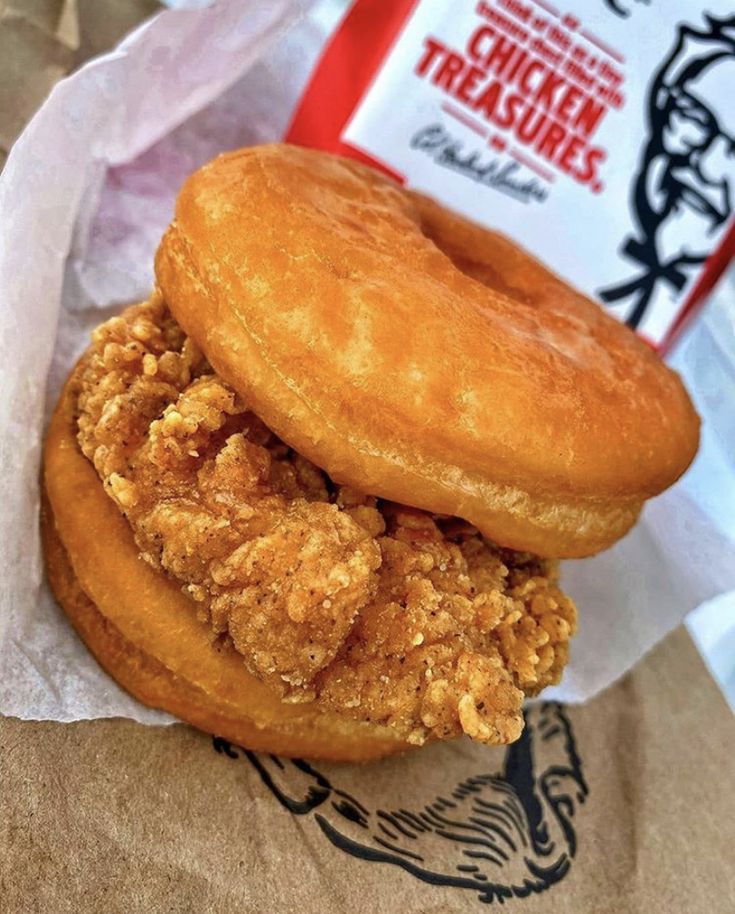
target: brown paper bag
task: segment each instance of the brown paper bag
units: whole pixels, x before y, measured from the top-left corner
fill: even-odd
[[[302,914],[483,911],[490,902],[524,914],[559,912],[726,914],[735,902],[735,721],[684,629],[679,629],[613,688],[584,707],[537,706],[529,709],[526,737],[508,750],[491,750],[461,740],[365,767],[295,762],[251,754],[181,725],[155,729],[117,720],[64,724],[0,721],[0,793],[3,807],[0,846],[0,908],[7,914],[34,912],[298,912]]]

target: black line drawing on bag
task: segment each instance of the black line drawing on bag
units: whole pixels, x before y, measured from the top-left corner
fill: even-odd
[[[677,297],[688,283],[693,271],[702,265],[712,251],[715,237],[732,213],[735,188],[735,109],[729,96],[723,98],[723,78],[735,86],[735,15],[722,20],[706,15],[706,26],[700,30],[686,24],[678,25],[675,45],[655,74],[648,94],[646,143],[632,186],[632,206],[635,230],[623,243],[620,254],[640,268],[636,275],[597,292],[608,306],[628,302],[627,325],[638,328],[655,293],[662,287]]]
[[[578,848],[573,819],[576,811],[585,801],[589,792],[569,719],[561,705],[549,702],[531,706],[526,712],[526,726],[520,740],[507,748],[502,773],[471,775],[419,808],[371,809],[340,788],[307,762],[254,754],[215,736],[213,748],[233,759],[246,758],[281,805],[294,815],[312,815],[324,835],[334,847],[365,861],[393,864],[429,884],[474,891],[483,903],[524,897],[547,890],[567,875]]]

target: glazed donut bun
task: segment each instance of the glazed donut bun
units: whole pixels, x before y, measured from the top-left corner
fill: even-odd
[[[557,558],[590,556],[614,543],[633,525],[645,501],[675,482],[698,449],[699,420],[680,380],[645,343],[520,248],[354,161],[281,144],[227,152],[190,176],[155,259],[157,288],[150,299],[100,326],[61,394],[45,444],[43,534],[49,579],[58,600],[100,664],[140,701],[255,750],[347,761],[367,760],[461,733],[488,744],[509,743],[522,732],[522,700],[561,678],[577,611],[559,586]]]
[[[239,392],[277,435],[337,480],[392,501],[467,519],[497,543],[545,556],[582,558],[610,546],[634,524],[644,501],[672,484],[690,464],[698,445],[698,418],[680,380],[639,338],[508,240],[468,222],[356,162],[305,149],[278,145],[248,148],[221,156],[189,178],[179,196],[175,218],[157,251],[155,276],[176,320],[203,349],[216,372]]]

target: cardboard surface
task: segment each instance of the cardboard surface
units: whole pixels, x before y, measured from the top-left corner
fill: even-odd
[[[530,711],[530,740],[507,754],[461,741],[367,767],[317,765],[318,773],[225,747],[218,753],[211,738],[185,726],[151,727],[115,720],[65,724],[0,720],[0,893],[3,912],[276,912],[455,912],[484,910],[492,884],[495,905],[504,890],[537,882],[539,869],[557,867],[558,881],[545,890],[506,901],[504,909],[522,912],[656,912],[696,914],[729,911],[735,898],[735,765],[735,721],[684,630],[680,628],[616,686],[586,706],[565,709],[573,744],[556,707]],[[531,810],[531,794],[541,806],[534,844],[530,817],[519,828],[492,814],[491,806],[505,802],[508,818],[519,806]],[[489,828],[498,822],[517,850]],[[466,885],[430,885],[428,871],[436,881],[458,880]],[[488,779],[505,768],[506,784]],[[541,854],[544,825],[551,840]],[[478,851],[501,861],[466,856]],[[398,809],[415,814],[396,819]]]

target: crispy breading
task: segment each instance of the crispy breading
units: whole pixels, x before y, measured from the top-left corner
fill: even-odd
[[[130,524],[144,559],[180,583],[216,636],[230,639],[250,669],[288,701],[317,701],[324,708],[395,727],[413,743],[465,733],[485,743],[509,743],[521,733],[521,700],[560,678],[576,621],[574,604],[557,586],[557,563],[496,547],[465,522],[389,503],[335,484],[328,476],[277,438],[213,371],[157,295],[97,328],[91,349],[77,373],[79,443]]]

